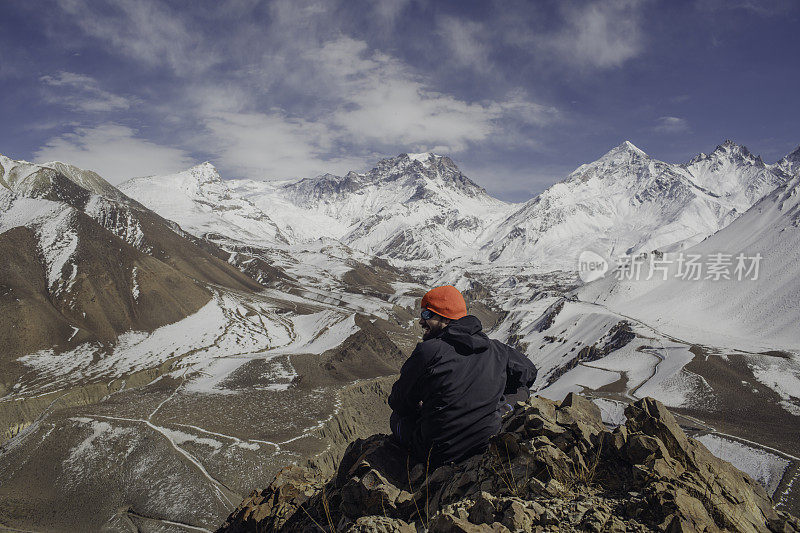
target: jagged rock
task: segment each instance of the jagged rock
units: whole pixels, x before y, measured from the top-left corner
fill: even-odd
[[[307,469],[296,466],[288,466],[280,471],[270,485],[264,490],[252,492],[229,517],[226,522],[219,528],[218,532],[236,533],[253,531],[268,532],[279,531],[287,520],[294,515],[300,505],[304,503],[313,495],[323,488],[324,482]]]
[[[382,476],[375,468],[368,470],[365,474],[359,477],[354,477],[344,484],[341,490],[341,500],[340,509],[345,515],[354,517],[364,513],[375,514],[394,515],[397,510],[395,503],[401,491]]]
[[[496,510],[494,504],[495,497],[483,491],[480,496],[469,510],[468,520],[474,524],[490,524],[494,522],[495,514]]]
[[[518,499],[510,499],[507,504],[506,508],[504,509],[501,523],[512,531],[529,531],[539,517],[533,511],[529,510],[523,502]]]
[[[434,517],[431,521],[428,529],[429,533],[507,533],[510,529],[499,523],[475,525],[466,520],[445,513],[441,513]]]
[[[411,476],[409,467],[416,467],[417,476],[421,477],[424,473],[423,465],[417,465],[409,462],[405,452],[392,440],[377,435],[366,439],[358,439],[350,444],[344,454],[336,474],[336,483],[343,486],[347,480],[361,470],[373,468],[381,472],[391,480],[401,480],[407,476]]]
[[[630,405],[624,410],[628,420],[626,426],[630,432],[638,432],[658,438],[668,450],[671,457],[680,460],[684,459],[689,446],[688,439],[675,420],[671,413],[659,402],[651,398],[646,398],[634,404]]]
[[[301,469],[285,469],[265,491],[255,493],[234,512],[220,531],[314,531],[323,530],[400,532],[425,529],[434,532],[543,531],[547,530],[612,532],[685,531],[798,532],[798,519],[776,511],[764,490],[746,475],[713,456],[702,444],[686,436],[666,407],[648,397],[627,408],[628,423],[610,432],[604,428],[596,405],[582,397],[571,393],[560,405],[538,397],[517,405],[503,420],[503,431],[494,438],[488,452],[454,465],[445,465],[431,472],[423,465],[415,464],[390,436],[378,435],[352,442],[333,477],[324,487],[314,476],[300,475]]]
[[[355,523],[350,526],[346,531],[348,533],[416,533],[415,527],[402,520],[378,516],[367,516],[358,518]]]

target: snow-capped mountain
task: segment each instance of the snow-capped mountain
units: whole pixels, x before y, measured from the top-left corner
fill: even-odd
[[[351,172],[342,177],[328,174],[284,185],[260,194],[256,182],[241,184],[241,190],[264,209],[272,205],[291,203],[295,210],[282,210],[286,215],[279,223],[297,237],[326,236],[338,239],[355,249],[393,259],[399,263],[433,260],[443,260],[469,255],[478,244],[487,228],[508,214],[512,205],[494,198],[463,174],[449,157],[427,153],[423,154],[404,154],[378,162],[377,166],[366,173]]]
[[[747,347],[754,350],[776,348],[795,349],[800,343],[800,262],[800,174],[796,174],[790,180],[767,195],[729,225],[704,241],[680,254],[666,254],[663,259],[654,258],[669,270],[650,275],[647,257],[638,276],[610,276],[582,287],[578,293],[582,300],[600,303],[611,309],[659,326],[662,331],[693,342],[723,346]],[[700,267],[688,267],[690,257]]]
[[[176,175],[138,178],[121,185],[124,192],[199,237],[224,236],[231,243],[241,242],[263,246],[314,241],[321,238],[335,239],[356,250],[393,259],[400,263],[447,259],[469,255],[478,246],[486,229],[507,215],[513,206],[494,198],[464,175],[449,157],[427,154],[404,154],[380,161],[375,168],[365,173],[350,172],[344,176],[327,174],[294,182],[263,182],[251,180],[220,180],[218,172],[207,163]]]
[[[741,415],[736,404],[770,403],[774,394],[797,397],[797,355],[763,356],[780,363],[751,372],[729,351],[702,359],[694,343],[746,349],[797,351],[799,226],[797,151],[771,166],[730,142],[681,166],[656,161],[627,142],[597,161],[584,165],[529,203],[511,204],[494,199],[460,172],[451,159],[431,154],[405,154],[378,162],[373,171],[279,183],[222,179],[209,163],[171,176],[134,179],[119,190],[92,173],[61,163],[37,165],[0,158],[0,348],[0,442],[0,485],[22,495],[38,471],[50,472],[48,494],[17,500],[21,509],[55,508],[41,523],[22,518],[10,525],[19,529],[83,530],[170,526],[212,530],[259,479],[267,479],[288,461],[300,461],[338,439],[327,429],[339,426],[352,438],[359,429],[340,413],[369,413],[371,420],[386,420],[383,400],[400,363],[417,342],[416,309],[426,288],[396,265],[459,287],[492,336],[520,347],[539,367],[538,392],[559,400],[567,391],[596,390],[605,413],[621,416],[622,405],[634,397],[653,396],[676,407],[692,408],[693,426],[713,430],[726,406],[724,431],[796,457],[796,425],[797,399],[756,411],[771,416],[769,438],[726,423]],[[686,252],[763,255],[759,280],[726,284],[702,279],[694,285],[618,283],[610,277],[582,288],[579,301],[564,295],[577,284],[573,272],[540,270],[576,267],[573,255],[583,247],[620,251],[679,250],[732,221],[728,226]],[[350,404],[338,393],[357,378]],[[255,284],[231,265],[266,284]],[[79,505],[88,499],[98,503],[87,510]],[[767,196],[747,210],[763,191]]]
[[[579,253],[588,249],[609,257],[642,251],[683,249],[698,242],[730,223],[755,202],[787,179],[787,172],[766,164],[743,147],[728,140],[708,155],[702,153],[686,164],[674,165],[653,159],[627,140],[594,162],[585,164],[532,200],[520,205],[497,200],[463,174],[449,157],[432,154],[404,154],[379,161],[375,168],[365,173],[350,172],[343,176],[327,174],[294,182],[263,182],[251,180],[222,180],[209,163],[172,176],[139,178],[122,185],[121,190],[199,237],[212,236],[269,247],[283,242],[300,243],[323,238],[336,239],[352,249],[390,259],[398,265],[414,266],[458,260],[501,265],[524,265],[542,271],[575,270]],[[780,167],[791,168],[790,157]]]
[[[782,178],[744,148],[727,141],[709,155],[701,154],[685,165],[672,165],[653,159],[627,140],[594,162],[580,166],[563,181],[554,185],[524,205],[501,224],[482,248],[482,256],[489,261],[501,263],[531,262],[545,270],[576,268],[578,256],[585,249],[607,257],[657,249],[679,249],[698,242],[728,224],[757,200],[782,182]]]
[[[184,230],[196,236],[214,241],[221,236],[247,244],[268,245],[287,241],[269,215],[241,196],[233,194],[214,166],[209,161],[182,172],[166,176],[135,178],[120,185],[120,190],[166,218],[178,222]]]
[[[800,173],[800,145],[795,150],[780,160],[771,167],[775,170],[781,171],[791,175]]]
[[[692,182],[720,200],[722,204],[726,203],[733,209],[743,212],[770,191],[785,181],[781,176],[771,171],[759,156],[753,156],[746,147],[738,145],[732,141],[727,140],[710,154],[700,154],[681,167],[686,171]]]

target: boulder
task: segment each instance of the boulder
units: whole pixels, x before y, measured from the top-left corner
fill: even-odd
[[[416,528],[402,520],[379,516],[367,516],[358,518],[346,531],[348,533],[416,533]]]
[[[468,519],[472,524],[490,524],[495,522],[495,515],[496,511],[495,504],[496,498],[490,494],[482,492],[480,496],[469,510]]]
[[[218,531],[232,533],[243,533],[257,530],[266,533],[280,531],[286,521],[294,515],[298,508],[321,490],[324,485],[323,481],[314,474],[305,468],[292,465],[282,469],[267,488],[259,491],[253,491],[231,514]]]
[[[440,513],[433,518],[428,527],[429,533],[508,533],[509,529],[499,523],[475,525],[465,520],[446,513]]]

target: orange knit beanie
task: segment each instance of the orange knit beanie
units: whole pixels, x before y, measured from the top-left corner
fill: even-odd
[[[427,309],[443,317],[455,320],[459,319],[467,315],[466,303],[461,293],[455,287],[448,285],[437,287],[432,289],[425,294],[421,302],[421,308]]]

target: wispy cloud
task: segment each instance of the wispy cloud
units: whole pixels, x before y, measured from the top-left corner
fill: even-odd
[[[119,52],[150,66],[167,66],[177,73],[200,73],[220,60],[214,48],[207,46],[200,32],[191,30],[177,12],[173,12],[162,4],[147,0],[138,0],[134,2],[115,2],[108,0],[57,0],[62,10],[68,14],[84,33],[112,46]]]
[[[34,153],[34,161],[39,162],[62,161],[95,171],[113,184],[117,184],[130,178],[138,176],[169,173],[184,169],[192,165],[193,161],[183,150],[158,145],[137,136],[137,132],[130,128],[117,124],[109,123],[90,128],[78,128],[73,132],[53,138]]]
[[[337,7],[323,2],[293,2],[278,0],[267,5],[268,26],[244,21],[230,41],[220,41],[210,51],[185,15],[149,1],[130,3],[103,3],[103,10],[83,0],[59,0],[59,4],[85,34],[102,42],[146,67],[168,67],[184,88],[180,100],[157,103],[161,124],[182,132],[176,141],[188,151],[206,153],[217,159],[223,169],[242,175],[273,178],[305,176],[324,170],[341,172],[346,164],[362,167],[378,153],[387,154],[397,151],[436,149],[454,154],[474,144],[498,137],[520,124],[542,126],[559,116],[553,108],[530,100],[525,92],[517,91],[503,98],[470,101],[434,88],[429,79],[396,56],[369,46],[366,40],[351,37],[337,30]],[[101,89],[90,77],[64,72],[41,80],[50,87],[70,88],[71,95],[57,98],[76,109],[113,111],[126,105],[125,100]],[[452,20],[444,23],[451,36],[467,30],[472,48],[461,53],[466,63],[481,55],[480,27]],[[388,1],[372,5],[388,28],[408,6],[407,1]],[[94,131],[85,127],[70,137],[59,137],[48,142],[50,148],[80,145]],[[259,6],[243,2],[236,7],[240,15],[253,13]],[[523,142],[507,136],[505,142]]]
[[[295,178],[312,176],[327,172],[340,173],[361,168],[375,159],[356,155],[337,155],[334,145],[335,136],[333,130],[323,123],[307,121],[301,118],[293,118],[276,111],[272,113],[235,113],[221,112],[210,114],[204,121],[206,129],[201,135],[200,142],[216,153],[218,164],[238,176],[274,179]]]
[[[565,24],[555,35],[550,37],[541,45],[545,48],[551,47],[561,60],[583,67],[609,68],[619,66],[640,54],[644,46],[644,37],[641,25],[643,20],[642,11],[646,2],[638,0],[606,0],[579,4],[563,3]]]
[[[377,0],[372,3],[373,12],[378,23],[383,30],[391,29],[397,22],[402,13],[411,2],[411,0]]]
[[[653,130],[660,133],[681,133],[689,131],[689,125],[687,120],[683,118],[670,116],[663,116],[658,118]]]
[[[470,68],[480,73],[487,74],[493,70],[489,57],[491,40],[488,28],[479,22],[466,20],[451,16],[441,16],[438,22],[439,32],[443,42],[451,54],[451,58],[461,66]]]
[[[106,112],[130,108],[131,99],[114,94],[101,88],[96,80],[90,76],[62,71],[53,76],[47,75],[40,77],[40,81],[48,88],[44,93],[45,98],[48,102],[63,104],[74,109],[90,112]]]
[[[342,36],[305,53],[296,62],[308,66],[313,74],[305,83],[321,88],[327,101],[326,110],[308,118],[277,108],[262,110],[245,93],[208,86],[194,90],[195,111],[205,130],[194,139],[214,152],[223,164],[241,174],[273,178],[307,176],[325,171],[338,172],[362,168],[377,157],[377,153],[408,150],[432,150],[454,153],[464,150],[472,143],[485,141],[491,136],[501,136],[509,122],[540,126],[559,116],[553,108],[529,101],[521,90],[500,101],[472,103],[432,90],[401,61],[384,53],[370,51],[365,42]]]
[[[421,148],[437,146],[456,152],[465,149],[468,143],[485,139],[494,129],[493,121],[500,119],[505,109],[501,102],[472,103],[432,90],[400,61],[386,54],[369,52],[364,42],[348,38],[342,38],[325,44],[315,55],[319,70],[327,80],[326,86],[338,92],[340,101],[330,119],[331,125],[344,130],[350,138],[365,144],[397,145]]]

